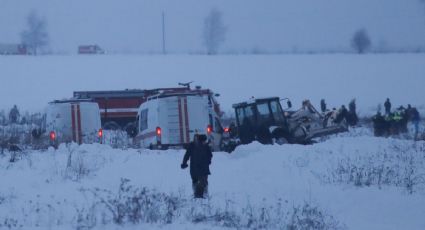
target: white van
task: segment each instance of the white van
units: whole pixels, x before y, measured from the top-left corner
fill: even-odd
[[[192,141],[194,134],[202,134],[207,135],[210,145],[214,151],[219,151],[223,129],[220,123],[219,115],[214,108],[215,102],[212,94],[203,94],[190,93],[186,94],[162,94],[148,98],[147,102],[143,103],[139,109],[137,118],[138,128],[138,133],[134,140],[136,144],[144,148],[157,149],[166,149],[172,147],[183,147]]]
[[[102,143],[103,131],[101,127],[100,114],[99,108],[97,103],[79,100],[67,100],[65,101],[55,101],[50,103],[46,109],[44,129],[45,133],[47,134],[51,145],[56,147],[61,143],[65,143],[74,142],[79,144],[86,143]]]

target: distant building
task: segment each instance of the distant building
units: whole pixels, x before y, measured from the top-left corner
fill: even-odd
[[[0,55],[25,55],[29,54],[27,46],[22,44],[1,44],[0,42]]]
[[[80,45],[78,48],[78,54],[103,54],[105,53],[103,49],[102,49],[97,45]]]

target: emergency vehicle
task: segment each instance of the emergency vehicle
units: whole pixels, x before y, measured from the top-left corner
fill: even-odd
[[[141,147],[155,149],[181,148],[193,141],[194,134],[202,134],[207,135],[209,143],[214,151],[219,151],[223,130],[222,126],[220,122],[221,112],[215,108],[217,104],[213,93],[209,90],[200,90],[196,91],[192,91],[173,93],[161,93],[157,95],[149,97],[145,103],[141,104],[137,115],[138,133],[134,139],[135,143]]]
[[[49,104],[46,109],[45,119],[43,127],[44,135],[48,135],[50,145],[56,147],[61,143],[67,143],[74,142],[78,144],[89,143],[102,143],[103,135],[103,131],[101,127],[100,114],[98,104],[87,100],[64,100],[60,101],[54,101]]]
[[[80,45],[78,48],[78,54],[103,54],[106,52],[102,49],[97,45]]]
[[[0,44],[0,55],[25,55],[29,54],[27,46],[22,44]]]
[[[73,97],[77,99],[91,100],[95,102],[99,105],[101,116],[102,128],[110,130],[123,129],[133,138],[137,133],[137,128],[136,119],[140,105],[148,100],[148,98],[162,93],[173,94],[195,93],[207,95],[212,94],[210,90],[197,87],[195,89],[191,89],[189,83],[180,83],[183,87],[166,88],[146,89],[132,89],[103,91],[75,91]],[[221,115],[220,106],[214,99],[213,106],[216,113]]]

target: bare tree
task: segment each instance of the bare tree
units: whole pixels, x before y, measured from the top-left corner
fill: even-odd
[[[219,47],[225,40],[227,29],[224,25],[222,19],[222,12],[215,8],[213,8],[205,19],[204,21],[203,36],[203,42],[207,50],[207,54],[211,55],[216,54],[219,48]]]
[[[367,32],[365,29],[360,29],[355,32],[351,41],[351,44],[354,49],[360,54],[365,52],[369,49],[371,45],[371,41]]]
[[[20,115],[19,109],[18,109],[16,105],[14,105],[14,107],[10,110],[9,115],[9,122],[12,123],[18,123]]]
[[[47,23],[45,19],[40,17],[35,11],[31,11],[27,17],[27,24],[28,28],[21,33],[21,39],[22,43],[32,50],[33,54],[37,56],[37,51],[48,44],[49,38],[47,30]]]

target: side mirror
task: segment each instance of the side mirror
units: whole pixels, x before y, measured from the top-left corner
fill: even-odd
[[[292,108],[292,103],[289,99],[287,102],[287,104],[288,108]]]

